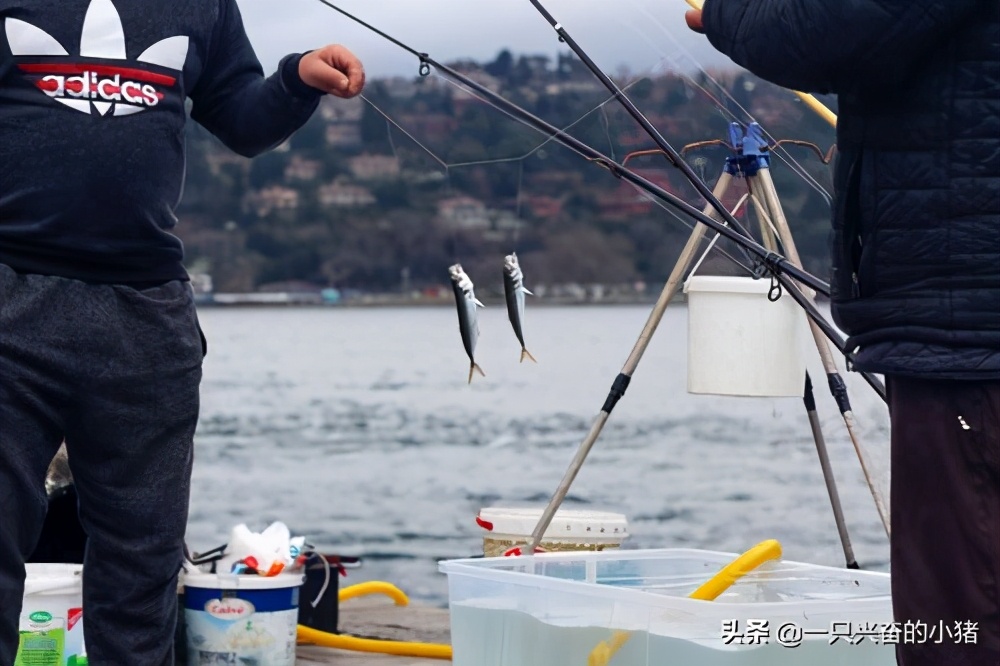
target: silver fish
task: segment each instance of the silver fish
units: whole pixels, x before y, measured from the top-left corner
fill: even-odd
[[[504,278],[504,289],[508,315],[516,336],[522,347],[521,352],[520,363],[527,357],[536,363],[536,360],[525,347],[522,329],[522,324],[524,313],[524,294],[534,295],[523,286],[523,274],[520,268],[516,254],[505,255],[503,272]]]
[[[46,476],[46,493],[50,498],[63,491],[67,488],[73,486],[73,476],[69,466],[67,450],[64,442],[60,447],[56,454],[50,463]]]
[[[474,372],[478,371],[484,377],[485,372],[475,363],[474,354],[479,333],[477,313],[477,307],[484,307],[482,303],[475,297],[473,283],[460,264],[455,264],[449,267],[449,274],[455,294],[458,313],[459,327],[463,344],[470,359],[469,383],[471,383]]]

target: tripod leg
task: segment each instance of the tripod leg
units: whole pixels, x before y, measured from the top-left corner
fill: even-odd
[[[890,531],[888,510],[883,499],[876,490],[862,451],[853,414],[844,382],[836,366],[832,351],[818,326],[810,320],[810,327],[826,373],[831,392],[837,403],[868,484],[887,535]],[[768,169],[760,169],[751,184],[757,188],[764,197],[764,201],[789,261],[794,265],[801,268],[802,264]],[[807,297],[810,291],[805,290]]]
[[[662,318],[669,303],[676,293],[700,245],[706,230],[704,225],[696,224],[671,273],[636,343],[621,372],[614,382],[610,393],[601,411],[595,419],[588,434],[580,445],[564,476],[541,516],[532,534],[530,542],[522,552],[529,555],[534,553],[592,448],[617,402],[623,395],[633,374]],[[731,182],[732,176],[724,170],[713,191],[717,199],[723,197]],[[716,214],[710,203],[705,209],[705,214]]]

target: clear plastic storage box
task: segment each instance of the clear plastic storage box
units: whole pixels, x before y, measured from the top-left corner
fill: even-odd
[[[439,563],[448,579],[454,666],[787,666],[894,666],[894,644],[900,640],[892,623],[889,574],[843,569],[780,560],[766,563],[740,579],[713,602],[685,598],[735,558],[737,554],[685,549],[547,553],[533,557],[504,557],[456,560]]]

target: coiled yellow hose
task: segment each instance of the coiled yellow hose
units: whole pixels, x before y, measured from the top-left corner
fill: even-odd
[[[299,625],[297,629],[297,639],[299,643],[312,644],[329,648],[352,651],[450,660],[452,656],[452,647],[448,645],[360,638],[348,635],[334,634]],[[344,588],[338,592],[338,599],[341,603],[354,598],[375,594],[383,594],[391,598],[398,607],[410,604],[407,595],[391,583],[380,581],[370,581]]]

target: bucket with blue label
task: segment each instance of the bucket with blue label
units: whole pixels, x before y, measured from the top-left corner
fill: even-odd
[[[184,573],[184,620],[186,627],[187,656],[189,666],[294,666],[300,588],[304,575],[284,573],[278,575]]]

